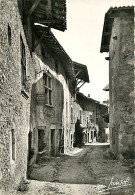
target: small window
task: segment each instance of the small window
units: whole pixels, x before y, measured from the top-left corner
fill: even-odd
[[[48,77],[48,87],[51,88],[51,79],[52,78]]]
[[[48,75],[44,74],[44,85],[47,86],[48,85],[47,80],[47,76]]]
[[[22,85],[25,86],[26,84],[26,59],[25,46],[23,42],[23,40],[21,36],[20,37],[20,48],[21,62],[21,77]]]
[[[12,146],[12,160],[16,161],[15,160],[15,136],[14,129],[12,129],[11,132]]]
[[[9,25],[8,26],[8,42],[11,47],[11,29]]]
[[[48,90],[49,89],[45,88],[45,104],[48,104]]]
[[[52,105],[52,92],[53,91],[49,90],[49,105]]]
[[[52,105],[52,79],[49,75],[45,73],[44,76],[44,82],[45,96],[45,104]]]

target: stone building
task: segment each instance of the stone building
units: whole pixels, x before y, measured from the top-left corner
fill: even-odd
[[[68,148],[73,147],[74,145],[74,141],[75,141],[74,137],[75,131],[75,125],[77,121],[77,119],[80,119],[83,109],[81,107],[76,101],[77,101],[77,93],[80,89],[86,82],[88,83],[90,82],[89,78],[88,69],[87,71],[87,66],[79,63],[77,62],[73,62],[74,69],[75,75],[75,80],[74,82],[70,82],[70,89],[73,89],[71,90],[70,99],[70,103],[69,114],[70,120],[69,127],[70,131],[69,136],[69,142],[67,144]]]
[[[76,92],[85,82],[89,82],[87,67],[78,63],[72,61],[57,40],[51,31],[51,27],[63,31],[66,29],[66,9],[65,0],[52,2],[48,1],[37,1],[34,3],[31,1],[4,0],[0,2],[1,13],[0,14],[1,19],[0,24],[0,63],[1,67],[0,78],[0,94],[1,98],[0,115],[1,122],[0,131],[0,157],[1,161],[0,166],[0,182],[2,185],[2,191],[13,194],[20,182],[28,176],[28,171],[37,161],[42,159],[43,156],[48,157],[57,155],[63,152],[66,153],[69,149],[73,147],[73,137],[75,129],[74,114],[74,109],[76,98]]]
[[[34,70],[32,64],[32,59],[30,51],[26,40],[24,31],[17,4],[17,1],[13,0],[14,1],[1,1],[0,4],[0,43],[0,51],[2,58],[0,58],[1,62],[0,83],[0,95],[1,99],[0,108],[1,109],[0,114],[0,159],[1,173],[0,177],[2,188],[7,191],[12,191],[16,186],[21,181],[22,177],[26,178],[27,168],[27,155],[28,143],[27,145],[28,133],[30,128],[29,124],[30,120],[30,110],[31,84],[34,78]]]
[[[108,113],[108,107],[99,103],[99,102],[91,98],[86,96],[83,94],[79,92],[77,92],[76,97],[76,109],[77,119],[79,119],[81,124],[82,129],[83,127],[84,137],[84,142],[87,143],[97,141],[99,136],[100,136],[100,141],[101,141],[105,142],[105,128],[107,127],[107,123],[104,120],[104,115]]]
[[[109,121],[110,139],[111,149],[113,153],[114,151],[115,156],[121,156],[121,154],[125,156],[133,157],[133,153],[134,125],[134,109],[135,105],[134,100],[134,7],[116,7],[114,8],[110,8],[105,16],[102,39],[101,46],[101,52],[109,52],[109,57],[105,58],[109,61],[109,93],[110,103],[109,110]]]
[[[0,195],[4,190],[4,194],[9,193],[13,194],[23,177],[26,178],[27,170],[27,165],[29,157],[31,143],[31,139],[33,130],[36,120],[34,113],[36,109],[33,104],[36,98],[37,105],[37,113],[40,112],[40,97],[33,92],[37,81],[37,93],[40,92],[40,81],[36,62],[36,58],[38,58],[35,53],[33,53],[38,45],[38,43],[42,41],[43,35],[37,40],[34,36],[34,24],[37,23],[43,24],[49,27],[48,32],[51,27],[63,31],[66,29],[66,9],[65,0],[60,3],[57,0],[50,5],[50,1],[36,1],[33,4],[33,1],[15,0],[6,0],[8,1],[1,0],[0,3],[0,54],[0,96],[1,98],[0,109],[0,179],[1,188]],[[49,95],[51,92],[51,87],[55,88],[57,85],[61,96],[63,95],[63,88],[60,82],[55,77],[52,86],[51,81],[48,79],[50,86],[44,84],[44,88],[48,88],[48,100],[51,104],[51,99]],[[50,75],[47,77],[51,78],[50,74],[47,69],[42,76],[46,79],[46,75]],[[60,103],[60,110],[57,117],[60,118],[61,116],[62,105],[60,101],[61,97],[58,103]],[[43,125],[39,126],[40,137],[42,137],[43,129]],[[46,115],[51,115],[50,117],[54,117],[55,113],[53,110],[51,114],[47,112]],[[42,113],[39,113],[39,118],[41,115],[41,122],[42,120]],[[59,129],[61,126],[62,120],[59,123]],[[51,129],[55,129],[53,125]],[[37,146],[41,149],[41,146]],[[46,112],[45,108],[43,111]]]
[[[35,161],[36,163],[37,156],[41,157],[44,156],[54,156],[66,151],[66,143],[68,139],[67,132],[67,128],[69,128],[70,121],[69,116],[70,96],[70,91],[69,82],[74,81],[75,77],[74,72],[72,61],[57,40],[51,31],[48,32],[47,27],[35,26],[35,40],[39,37],[44,33],[44,37],[40,43],[37,46],[33,55],[34,57],[33,63],[35,64],[36,76],[35,82],[32,87],[32,91],[31,114],[31,139],[29,143],[30,155],[30,166]],[[31,157],[31,152],[34,154]]]

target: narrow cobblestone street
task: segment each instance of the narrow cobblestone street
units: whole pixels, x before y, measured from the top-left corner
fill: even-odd
[[[98,192],[100,188],[108,187],[111,181],[112,177],[114,178],[114,182],[124,180],[126,180],[128,177],[132,185],[128,185],[123,187],[105,191],[104,194],[125,195],[133,195],[133,168],[131,163],[127,165],[126,161],[121,162],[117,160],[112,159],[108,157],[109,146],[102,145],[90,145],[88,146],[84,146],[82,150],[81,149],[79,153],[71,155],[61,155],[60,157],[52,158],[47,160],[45,159],[36,166],[31,173],[30,177],[32,180],[30,184],[32,190],[35,185],[36,187],[35,182],[38,182],[38,190],[39,194],[77,194],[75,195],[81,194],[103,194]],[[48,185],[42,182],[46,187],[42,187],[41,192],[39,186],[39,181],[43,181],[49,182]],[[49,189],[49,185],[53,187],[53,192],[51,193]],[[59,190],[55,189],[56,185]],[[61,193],[57,191],[62,190]],[[74,191],[76,190],[80,190],[82,191]],[[34,180],[39,180],[37,181],[32,181]],[[83,188],[83,193],[82,192]]]

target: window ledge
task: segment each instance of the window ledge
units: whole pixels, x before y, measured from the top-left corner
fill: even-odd
[[[30,98],[29,97],[28,91],[27,93],[24,87],[23,89],[22,87],[21,91],[21,95],[26,99]]]
[[[45,106],[53,108],[55,107],[53,105],[45,104]]]

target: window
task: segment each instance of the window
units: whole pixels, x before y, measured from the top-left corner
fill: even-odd
[[[11,29],[9,25],[8,26],[8,42],[11,47]]]
[[[52,79],[49,75],[45,73],[44,76],[44,81],[45,95],[45,104],[52,105]]]
[[[71,105],[71,123],[73,123],[73,107]]]
[[[16,161],[15,160],[15,136],[14,129],[12,129],[11,132],[12,146],[12,160]]]
[[[26,82],[26,59],[25,46],[23,42],[23,40],[21,36],[20,37],[20,47],[21,61],[21,77],[22,85],[25,86]]]
[[[51,105],[52,105],[52,92],[53,91],[49,90],[49,100],[48,104]]]

